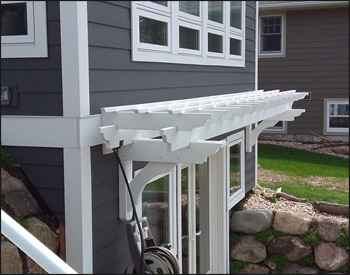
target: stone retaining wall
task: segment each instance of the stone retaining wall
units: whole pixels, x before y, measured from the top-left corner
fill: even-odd
[[[349,273],[349,222],[342,224],[340,222],[330,218],[326,218],[318,222],[314,222],[310,219],[301,217],[295,214],[279,212],[274,213],[268,210],[241,210],[233,213],[230,222],[230,264],[231,274],[302,274]]]
[[[59,234],[51,230],[49,226],[37,217],[40,210],[39,204],[29,191],[21,180],[11,176],[8,172],[1,168],[1,209],[3,210],[23,226],[27,230],[51,250],[58,255],[59,253]],[[27,255],[19,249],[6,238],[1,235],[1,274],[49,274],[43,269]]]

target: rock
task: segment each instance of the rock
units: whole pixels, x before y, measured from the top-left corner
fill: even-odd
[[[344,232],[347,238],[348,237],[349,239],[349,222],[347,222],[347,223],[344,227]]]
[[[1,274],[22,274],[23,270],[22,266],[23,264],[18,250],[17,247],[8,241],[1,241]]]
[[[316,266],[310,267],[304,266],[297,263],[289,263],[291,264],[287,264],[284,269],[280,271],[275,271],[271,273],[274,274],[319,274],[320,271],[319,268],[315,267]]]
[[[331,151],[336,154],[345,155],[349,155],[349,146],[338,146],[340,147],[335,147],[331,148]]]
[[[39,265],[27,255],[24,255],[23,260],[24,258],[23,264],[24,262],[23,273],[24,274],[50,274],[47,272]]]
[[[271,228],[274,216],[272,211],[268,210],[242,210],[240,211],[236,211],[231,218],[230,227],[231,225],[231,231],[236,232],[248,234],[253,234],[261,232]]]
[[[2,178],[1,187],[1,191],[6,193],[6,197],[3,201],[6,209],[7,209],[7,213],[12,214],[13,212],[14,217],[24,217],[37,214],[39,210],[39,206],[37,202],[28,190],[22,181],[18,179],[13,177],[5,170],[1,167],[1,180]]]
[[[285,256],[290,262],[296,262],[300,260],[306,256],[312,253],[312,247],[304,242],[303,240],[296,236],[284,236],[275,239],[270,242],[267,248],[267,252],[272,255],[275,254],[281,254]]]
[[[267,258],[266,260],[265,258],[264,264],[270,268],[270,269],[275,270],[276,266],[275,260],[274,262],[271,258]]]
[[[251,263],[257,263],[266,259],[266,249],[264,245],[260,242],[256,240],[254,236],[250,235],[243,235],[239,243],[231,249],[231,253],[230,253],[232,261],[233,260],[250,262]]]
[[[298,215],[290,213],[278,212],[276,212],[274,219],[273,226],[272,226],[274,230],[280,231],[287,234],[294,235],[301,235],[306,233],[309,229],[311,225],[312,221],[311,219],[298,216]]]
[[[335,271],[342,266],[348,263],[349,257],[349,253],[345,248],[338,246],[337,246],[333,243],[321,243],[314,248],[315,260],[317,266],[324,270],[329,271]]]
[[[35,217],[30,217],[26,220],[28,220],[28,225],[26,229],[39,240],[52,251],[57,254],[58,253],[59,243],[59,239],[57,235],[43,222]]]
[[[262,265],[256,264],[248,264],[248,265],[243,268],[244,269],[239,270],[239,274],[268,274],[270,273],[270,269]]]
[[[316,231],[315,231],[319,236],[325,240],[330,242],[334,242],[339,236],[341,232],[341,228],[342,226],[340,222],[336,220],[328,218],[325,218],[318,222],[316,226]]]

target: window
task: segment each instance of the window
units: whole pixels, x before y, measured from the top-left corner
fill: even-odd
[[[46,5],[45,1],[1,1],[1,44],[2,58],[19,58],[42,57],[47,57],[47,44],[46,21]]]
[[[326,119],[325,123],[326,125],[325,134],[344,133],[349,133],[349,101],[347,100],[337,100],[325,99],[325,109]]]
[[[284,121],[278,121],[275,125],[267,128],[262,132],[285,132],[286,130],[286,122]]]
[[[285,25],[284,20],[284,16],[280,15],[273,16],[261,16],[260,19],[260,52],[259,50],[260,55],[273,56],[284,56],[284,35],[285,31],[284,29]]]
[[[244,173],[245,169],[244,160],[244,133],[243,131],[236,134],[227,137],[227,145],[228,143],[226,159],[227,165],[227,171],[228,205],[228,210],[232,208],[236,204],[245,196],[245,180]]]
[[[133,61],[160,62],[171,63],[206,65],[212,65],[241,67],[245,67],[245,1],[132,1],[132,57]]]

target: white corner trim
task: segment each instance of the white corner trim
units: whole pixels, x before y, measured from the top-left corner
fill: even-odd
[[[62,79],[63,101],[63,115],[70,117],[82,117],[90,114],[89,87],[89,69],[88,40],[87,1],[60,1],[60,10],[61,18],[60,22],[61,32],[61,45],[62,67]]]

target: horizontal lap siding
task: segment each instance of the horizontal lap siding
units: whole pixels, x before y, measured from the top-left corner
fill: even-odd
[[[247,2],[246,39],[246,68],[189,65],[145,62],[132,62],[131,57],[131,32],[130,1],[88,1],[88,10],[90,95],[90,108],[91,114],[99,114],[102,107],[113,106],[197,97],[219,94],[248,91],[254,89],[255,69],[255,2]],[[101,146],[91,148],[92,166],[92,175],[93,223],[94,273],[123,273],[126,267],[131,262],[126,236],[125,223],[118,220],[119,215],[118,178],[116,162],[114,155],[102,155]],[[246,169],[254,167],[250,157],[247,157]],[[254,182],[254,177],[249,177],[248,189]]]
[[[9,58],[1,59],[1,83],[13,83],[18,85],[18,107],[14,108],[1,106],[1,114],[5,115],[29,115],[52,116],[57,116],[62,115],[63,111],[62,102],[62,89],[61,66],[60,28],[59,15],[59,1],[46,1],[47,19],[48,58]]]
[[[286,57],[280,58],[259,58],[259,89],[269,90],[272,89],[279,89],[283,90],[294,89],[298,91],[311,91],[311,100],[304,100],[296,102],[293,107],[305,109],[307,111],[292,122],[288,122],[287,130],[289,134],[310,134],[309,130],[313,131],[319,134],[323,134],[324,103],[324,98],[348,98],[349,88],[349,8],[333,8],[327,9],[287,11],[286,16]]]
[[[45,116],[58,116],[62,115],[62,105],[61,52],[59,1],[46,1],[47,21],[48,58],[9,58],[1,59],[1,83],[16,83],[18,86],[18,107],[12,108],[1,107],[1,115],[22,115]],[[63,225],[64,223],[64,185],[63,162],[63,149],[24,147],[14,147],[4,146],[3,149],[12,155],[15,163],[20,164],[26,175],[46,203],[58,218]]]

